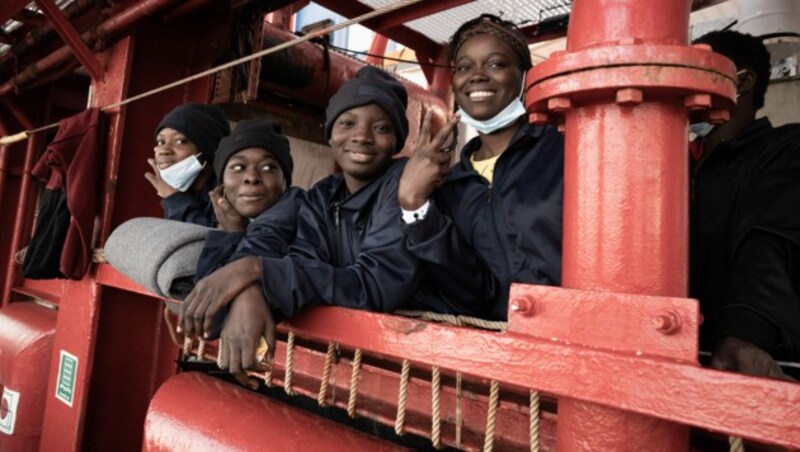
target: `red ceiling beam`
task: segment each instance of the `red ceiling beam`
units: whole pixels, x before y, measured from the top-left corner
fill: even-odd
[[[37,5],[40,7],[59,35],[69,46],[73,53],[89,73],[94,80],[99,81],[103,81],[105,77],[105,72],[104,68],[84,42],[78,33],[71,24],[63,12],[54,4],[52,0],[36,0]]]
[[[43,25],[46,21],[45,17],[42,15],[34,12],[27,9],[22,9],[15,16],[14,14],[13,20],[20,22],[27,25],[38,26],[36,27]]]
[[[475,0],[442,0],[435,2],[421,2],[413,4],[376,18],[363,23],[364,26],[373,30],[383,33],[384,31],[420,18],[435,14],[462,5],[473,2]]]
[[[8,20],[13,18],[16,14],[28,4],[30,0],[3,0],[0,4],[0,24],[5,24]]]
[[[403,26],[397,26],[392,29],[380,32],[385,36],[390,39],[408,47],[416,51],[418,55],[422,54],[427,55],[435,54],[437,49],[443,46],[420,33]],[[316,3],[338,14],[349,18],[353,18],[373,11],[373,9],[359,2],[355,1],[317,0]]]

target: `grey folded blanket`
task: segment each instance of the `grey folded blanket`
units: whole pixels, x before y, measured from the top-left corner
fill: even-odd
[[[132,219],[122,224],[114,230],[104,246],[106,259],[116,269],[146,289],[166,298],[183,299],[191,290],[198,260],[203,248],[206,235],[210,228],[193,224],[157,218],[142,217]]]

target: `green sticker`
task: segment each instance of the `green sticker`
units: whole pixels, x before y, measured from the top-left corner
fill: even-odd
[[[72,408],[74,396],[75,383],[78,367],[78,358],[67,352],[61,349],[58,371],[57,383],[55,397]]]

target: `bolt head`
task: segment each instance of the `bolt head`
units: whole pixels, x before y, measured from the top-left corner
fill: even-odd
[[[642,103],[643,99],[643,94],[642,90],[633,88],[628,88],[624,89],[621,89],[616,92],[616,103],[620,105],[629,107],[636,106]]]
[[[687,96],[684,100],[684,106],[691,110],[699,110],[711,108],[712,104],[712,98],[710,94],[692,94]]]

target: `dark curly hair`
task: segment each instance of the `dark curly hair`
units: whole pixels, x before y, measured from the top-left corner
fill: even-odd
[[[479,34],[489,34],[496,37],[509,45],[515,52],[518,55],[522,70],[526,71],[532,67],[532,62],[526,39],[523,34],[515,24],[509,21],[504,20],[497,16],[489,14],[482,14],[481,16],[466,22],[460,26],[450,39],[448,46],[448,61],[451,65],[455,60],[458,51],[467,40]]]
[[[756,76],[756,82],[754,88],[754,106],[755,110],[763,108],[770,77],[770,55],[762,41],[750,35],[730,30],[714,31],[699,37],[694,43],[708,44],[716,52],[725,56],[734,62],[738,70],[747,69],[753,70]]]

